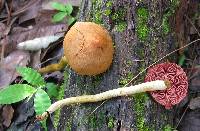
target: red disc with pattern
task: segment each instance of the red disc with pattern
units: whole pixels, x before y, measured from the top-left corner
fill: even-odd
[[[156,91],[150,92],[150,93],[155,100],[159,103],[165,106],[166,109],[168,109],[172,108],[173,105],[177,104],[187,95],[188,85],[187,77],[185,73],[181,67],[174,63],[161,63],[163,64],[158,64],[148,69],[147,74],[145,78],[145,82],[147,82],[157,80],[166,80],[170,81],[170,88],[169,86],[166,90],[160,91]]]

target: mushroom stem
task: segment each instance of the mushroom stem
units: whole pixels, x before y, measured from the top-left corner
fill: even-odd
[[[116,97],[123,96],[128,96],[132,95],[136,93],[140,93],[142,92],[160,90],[164,90],[169,86],[169,82],[167,81],[159,80],[155,80],[157,81],[153,81],[140,84],[134,86],[119,88],[103,92],[98,94],[92,95],[86,95],[74,97],[67,98],[62,100],[60,100],[56,102],[49,107],[46,112],[44,112],[41,116],[37,116],[39,117],[37,118],[42,120],[48,116],[48,114],[50,114],[57,110],[58,109],[63,107],[64,106],[73,104],[88,103],[97,102],[105,100]]]
[[[63,56],[59,62],[59,63],[49,65],[38,70],[39,73],[47,73],[55,71],[59,71],[64,68],[67,64],[67,62],[65,56]]]

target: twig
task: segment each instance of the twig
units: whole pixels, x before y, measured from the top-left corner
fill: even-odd
[[[190,106],[187,106],[182,115],[179,121],[178,120],[178,124],[177,124],[175,129],[177,129],[180,123],[185,115],[185,114],[187,111],[189,107]]]
[[[29,2],[21,8],[13,13],[12,12],[11,17],[13,17],[21,14],[28,9],[29,9],[29,7],[39,1],[37,0],[32,0]],[[7,21],[8,17],[7,15],[2,15],[1,14],[0,19],[7,18],[1,21],[0,22],[2,22]]]

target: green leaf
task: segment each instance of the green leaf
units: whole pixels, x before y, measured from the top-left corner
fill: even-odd
[[[53,22],[59,22],[63,20],[65,16],[67,16],[66,12],[60,12],[56,13],[53,17]]]
[[[45,84],[45,82],[41,75],[35,70],[31,68],[25,67],[17,67],[16,69],[17,71],[23,78],[25,80],[29,83],[34,86],[44,86]]]
[[[41,115],[43,113],[50,107],[51,103],[50,99],[48,95],[44,90],[40,89],[38,89],[35,95],[34,102],[34,106],[36,114],[37,115]]]
[[[36,92],[36,89],[33,87],[29,85],[25,84],[14,84],[16,85],[11,85],[1,90],[0,91],[0,104],[9,104],[21,101],[22,100],[29,96],[30,96]]]
[[[65,7],[65,13],[66,11],[69,16],[72,12],[73,10],[73,8],[71,4],[66,4]]]
[[[53,83],[47,83],[46,87],[47,89],[47,94],[48,94],[50,98],[55,97],[59,96],[58,95],[58,89],[57,91],[58,87],[58,86]]]
[[[70,25],[76,20],[74,17],[69,17],[67,21],[67,24]]]
[[[54,9],[65,12],[66,10],[66,8],[64,4],[57,2],[52,2],[51,5]]]

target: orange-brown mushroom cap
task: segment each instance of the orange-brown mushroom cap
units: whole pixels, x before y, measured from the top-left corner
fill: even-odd
[[[76,22],[70,29],[66,35],[64,39],[64,44],[63,42],[64,48],[64,53],[67,61],[71,68],[76,72],[81,75],[96,75],[105,72],[110,66],[112,62],[113,56],[113,51],[114,53],[112,40],[107,30],[106,30],[101,26],[97,24],[90,22]]]

